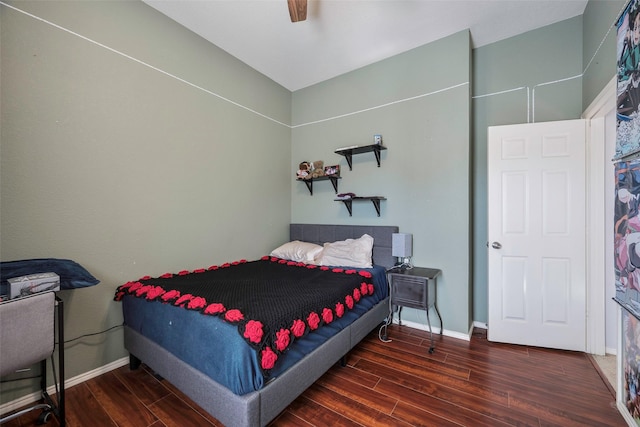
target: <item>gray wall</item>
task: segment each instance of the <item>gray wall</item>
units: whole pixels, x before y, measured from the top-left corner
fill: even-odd
[[[312,197],[303,183],[292,186],[291,219],[296,222],[396,225],[404,232],[413,234],[414,265],[441,268],[444,274],[438,280],[438,302],[446,330],[467,334],[470,324],[470,146],[470,42],[467,30],[438,41],[293,93],[292,170],[302,161],[322,160],[327,164],[341,164],[342,178],[339,182],[339,192],[352,192],[360,196],[385,196],[379,218],[370,202],[354,203],[352,218],[342,203],[333,201],[335,193],[329,181],[316,183]],[[382,155],[381,167],[377,167],[373,153],[354,155],[352,172],[348,167],[345,158],[334,153],[337,147],[372,144],[374,134],[382,134],[384,143],[388,148]],[[426,324],[425,312],[408,310],[402,318]]]
[[[203,267],[243,258],[253,259],[265,254],[287,237],[290,220],[290,121],[291,93],[141,2],[13,2],[9,3],[50,23],[0,5],[1,77],[0,251],[2,260],[48,257],[75,259],[102,281],[94,288],[59,292],[65,302],[66,338],[101,331],[122,322],[121,305],[112,300],[117,285],[142,276]],[[67,377],[74,377],[126,356],[120,328],[66,345]],[[2,403],[31,391],[29,383],[3,384]],[[240,107],[223,100],[221,96],[240,103]],[[249,108],[273,119],[261,117]]]

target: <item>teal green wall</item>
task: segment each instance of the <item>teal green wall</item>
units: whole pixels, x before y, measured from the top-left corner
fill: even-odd
[[[473,320],[481,322],[487,322],[487,304],[487,130],[489,126],[579,118],[582,112],[582,17],[577,17],[473,50],[473,141],[474,163],[473,180],[474,202],[474,235]]]
[[[579,118],[585,109],[615,75],[616,51],[614,22],[626,1],[596,1],[590,0],[583,15],[486,46],[473,50],[473,142],[474,162],[473,181],[474,195],[473,320],[480,322],[487,321],[487,213],[487,130],[489,126]]]
[[[122,322],[121,305],[113,301],[115,288],[128,280],[246,258],[256,258],[267,253],[287,236],[291,205],[290,140],[291,93],[244,64],[140,2],[10,2],[34,17],[0,5],[1,75],[0,252],[3,260],[45,257],[74,258],[102,281],[96,288],[59,292],[65,303],[65,334],[68,339],[107,329]],[[67,377],[75,377],[126,356],[121,328],[98,336],[85,338],[66,345]],[[2,403],[33,391],[32,383],[2,384]]]
[[[312,197],[303,183],[297,183],[291,190],[291,217],[294,222],[393,225],[400,226],[400,231],[413,234],[414,265],[441,268],[444,274],[438,280],[438,302],[446,330],[467,334],[470,324],[470,172],[470,43],[468,30],[293,93],[291,171],[296,170],[300,161],[324,160],[325,164],[341,164],[342,178],[339,182],[339,192],[351,192],[361,196],[381,195],[387,198],[382,204],[379,218],[370,202],[354,203],[352,218],[342,203],[333,201],[335,193],[329,182],[315,183]],[[388,150],[383,151],[381,164],[378,168],[372,153],[354,156],[352,172],[348,167],[345,158],[334,153],[335,148],[356,144],[363,145],[372,143],[374,134],[381,134]],[[408,310],[403,319],[426,324],[425,312]]]
[[[616,76],[616,42],[617,32],[615,24],[628,0],[589,0],[583,15],[583,67],[584,72],[583,81],[583,99],[582,105],[583,111],[589,106],[605,86]]]

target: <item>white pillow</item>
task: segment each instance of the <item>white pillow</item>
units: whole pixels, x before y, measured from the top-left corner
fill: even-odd
[[[361,268],[372,268],[372,257],[373,237],[365,233],[360,239],[348,239],[331,243],[325,243],[322,252],[315,262],[316,264],[326,266],[347,266]]]
[[[322,246],[312,243],[295,240],[284,244],[272,251],[270,255],[279,258],[300,262],[308,262],[313,261],[316,256],[323,250]]]

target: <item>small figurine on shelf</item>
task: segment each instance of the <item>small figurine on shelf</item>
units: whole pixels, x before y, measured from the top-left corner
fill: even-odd
[[[311,178],[311,166],[309,162],[305,161],[304,161],[299,164],[299,168],[296,174],[296,178],[299,179],[307,179]]]
[[[311,163],[311,177],[314,178],[318,178],[324,176],[324,162],[320,160]]]

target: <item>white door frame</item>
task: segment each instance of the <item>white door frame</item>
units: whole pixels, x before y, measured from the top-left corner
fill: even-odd
[[[605,236],[607,232],[613,232],[607,228],[605,218],[605,210],[608,202],[605,198],[605,164],[612,160],[605,157],[605,116],[615,107],[616,91],[616,76],[611,80],[583,113],[581,117],[588,120],[587,137],[587,201],[586,234],[587,268],[586,275],[587,283],[586,332],[586,353],[605,355],[605,275],[609,273],[605,272]]]

